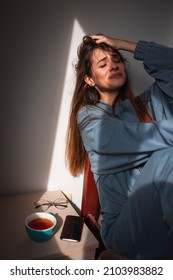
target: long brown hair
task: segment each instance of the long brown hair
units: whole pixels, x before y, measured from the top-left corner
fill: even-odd
[[[84,78],[85,75],[91,76],[91,57],[93,52],[95,48],[100,48],[107,51],[112,54],[118,54],[118,55],[124,64],[125,60],[120,52],[104,43],[98,45],[97,43],[88,36],[85,36],[82,42],[77,51],[78,59],[77,63],[75,64],[76,78],[76,82],[73,96],[72,100],[68,127],[67,131],[66,154],[66,160],[68,163],[70,172],[74,177],[82,173],[84,169],[84,166],[86,153],[80,133],[79,127],[77,123],[77,116],[80,108],[86,105],[90,105],[95,106],[100,99],[100,95],[98,91],[93,87],[91,87],[85,83]],[[126,82],[121,89],[118,96],[118,101],[122,100],[129,99],[132,103],[137,113],[138,117],[141,122],[151,122],[152,120],[146,108],[139,99],[135,98],[132,92],[129,81],[128,76]]]

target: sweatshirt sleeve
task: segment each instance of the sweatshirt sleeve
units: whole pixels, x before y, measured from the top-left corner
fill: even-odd
[[[152,152],[159,149],[166,148],[173,145],[173,119],[169,120],[157,122],[147,123],[141,123],[124,121],[112,118],[102,121],[96,121],[98,122],[94,129],[93,138],[94,136],[93,147],[94,151],[101,154],[119,154],[121,155],[126,154],[130,155],[141,154],[141,155]]]
[[[173,146],[173,119],[156,122],[148,123],[131,122],[112,117],[94,119],[86,124],[84,128],[81,129],[81,134],[85,148],[90,157],[93,172],[99,174],[106,174],[112,172],[118,172],[138,165],[146,161],[152,152],[172,146]]]
[[[134,55],[135,59],[143,61],[144,67],[148,74],[155,79],[156,82],[162,91],[172,98],[173,98],[173,48],[168,47],[157,44],[153,42],[139,41],[136,48],[135,53]]]

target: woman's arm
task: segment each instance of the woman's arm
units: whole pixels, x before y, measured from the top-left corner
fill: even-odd
[[[172,123],[173,119],[158,122],[148,123],[136,123],[127,121],[123,121],[117,118],[103,116],[103,118],[96,118],[86,124],[85,127],[81,128],[81,134],[85,148],[90,157],[92,164],[92,169],[94,173],[103,174],[107,174],[110,172],[119,172],[125,169],[133,167],[145,161],[147,157],[149,157],[152,152],[169,147],[173,147],[173,128]],[[90,109],[82,108],[79,113],[78,118],[78,122],[81,123],[89,113],[90,117],[94,114],[100,114],[92,108]]]
[[[127,51],[132,52],[134,53],[136,48],[136,43],[131,41],[123,40],[116,38],[112,38],[107,36],[101,35],[91,35],[90,37],[94,40],[95,40],[97,44],[104,43],[105,43],[113,47],[118,50],[123,50]]]
[[[136,60],[137,59],[143,61],[143,62],[145,69],[152,78],[154,78],[158,87],[162,92],[162,93],[166,93],[169,97],[173,98],[173,48],[163,46],[153,42],[139,41],[136,48],[134,56]],[[155,93],[158,95],[159,91],[155,89]]]

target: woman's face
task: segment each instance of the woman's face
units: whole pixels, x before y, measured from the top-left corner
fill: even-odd
[[[87,76],[85,76],[85,82],[91,86],[93,86],[98,90],[101,95],[105,93],[113,93],[117,94],[125,83],[126,81],[126,71],[125,66],[118,54],[111,54],[108,52],[98,48],[93,51],[93,53],[91,59],[92,64],[91,71],[91,77]]]

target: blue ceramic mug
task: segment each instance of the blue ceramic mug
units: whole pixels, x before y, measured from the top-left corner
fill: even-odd
[[[54,233],[57,222],[57,221],[54,215],[50,213],[41,212],[37,212],[30,215],[25,219],[25,228],[28,235],[31,239],[37,242],[42,242],[46,241],[50,239]]]

